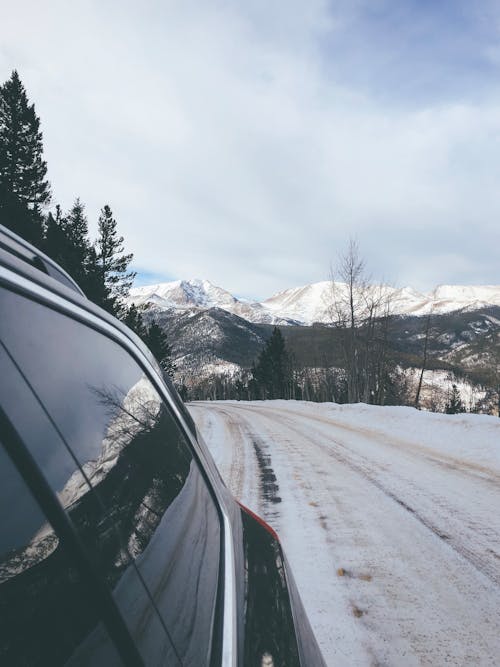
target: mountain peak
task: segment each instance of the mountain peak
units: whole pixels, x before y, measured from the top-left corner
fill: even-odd
[[[153,303],[156,307],[171,308],[201,307],[206,308],[228,305],[237,301],[230,293],[205,279],[194,278],[180,280],[133,288],[130,293],[130,300],[138,304]]]
[[[315,322],[330,323],[334,290],[341,294],[346,292],[347,286],[343,283],[324,281],[304,285],[282,291],[261,302],[249,302],[239,300],[226,290],[206,279],[192,278],[131,289],[129,300],[139,305],[149,304],[160,310],[201,310],[213,308],[220,308],[254,323],[279,324],[297,324],[310,325]],[[479,308],[488,305],[500,305],[500,286],[482,286],[440,285],[426,295],[410,287],[398,288],[382,286],[383,293],[391,300],[392,313],[401,315],[424,315],[430,312],[441,314],[463,309]]]

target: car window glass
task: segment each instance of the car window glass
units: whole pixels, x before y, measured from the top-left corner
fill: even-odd
[[[160,614],[165,631],[183,664],[206,664],[209,659],[219,571],[220,523],[216,507],[182,431],[146,374],[124,349],[108,338],[71,318],[10,293],[3,301],[7,314],[9,307],[16,311],[16,326],[0,312],[0,335],[80,464],[64,494],[77,494],[80,486],[91,483],[99,504],[78,502],[71,515],[86,544],[97,554],[105,575],[121,608],[134,618],[132,627],[141,626],[146,634],[150,625],[144,619],[144,611],[135,601],[135,589],[120,573],[132,557],[137,572],[146,584]]]
[[[89,484],[87,476],[72,455],[50,421],[43,408],[19,373],[4,345],[0,341],[0,404],[21,437],[72,521],[88,551],[92,552],[93,559],[99,566],[108,586],[115,592],[115,599],[147,665],[169,660],[171,664],[176,664],[175,652],[165,632],[158,613],[151,603],[147,589],[133,565],[133,559],[121,546],[119,535],[113,523],[113,517],[103,511],[101,502]],[[99,649],[101,642],[101,627],[87,637],[85,652],[91,654]],[[128,595],[116,593],[122,577],[126,583],[121,589],[127,591]],[[23,523],[16,525],[16,532],[25,537]],[[10,515],[5,513],[2,519],[2,527],[10,523]],[[75,570],[73,577],[79,576]],[[25,629],[29,637],[29,627]],[[113,554],[120,554],[118,559]]]
[[[99,613],[58,538],[0,443],[0,507],[2,511],[2,522],[0,534],[0,665],[61,665],[79,658],[76,664],[92,666],[98,663],[112,666],[122,664],[115,649],[100,621]],[[94,638],[91,650],[83,649],[91,633]]]

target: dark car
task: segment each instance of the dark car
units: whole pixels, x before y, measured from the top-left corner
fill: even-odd
[[[87,300],[72,279],[47,257],[0,226],[0,665],[208,665],[309,666],[324,665],[276,534],[268,525],[237,503],[226,488],[190,416],[169,380],[165,379],[149,351],[128,328]]]

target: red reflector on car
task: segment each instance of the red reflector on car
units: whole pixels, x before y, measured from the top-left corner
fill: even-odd
[[[280,542],[279,538],[275,530],[264,520],[247,507],[241,503],[242,502],[237,501],[241,509],[247,514],[259,523],[276,541]]]

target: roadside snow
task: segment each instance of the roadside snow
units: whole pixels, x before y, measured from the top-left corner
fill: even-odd
[[[500,421],[497,417],[464,413],[453,415],[417,411],[413,408],[404,406],[384,407],[362,404],[342,404],[281,401],[266,401],[261,404],[271,404],[307,417],[314,415],[331,417],[337,424],[356,430],[376,434],[380,437],[389,434],[392,441],[399,438],[403,445],[411,444],[424,454],[451,456],[460,458],[474,466],[486,466],[500,474]]]
[[[475,415],[443,415],[421,412],[410,408],[325,404],[288,401],[194,403],[189,407],[229,487],[242,502],[263,516],[279,533],[316,635],[329,665],[499,665],[500,652],[500,419]],[[269,487],[270,471],[276,480]]]

